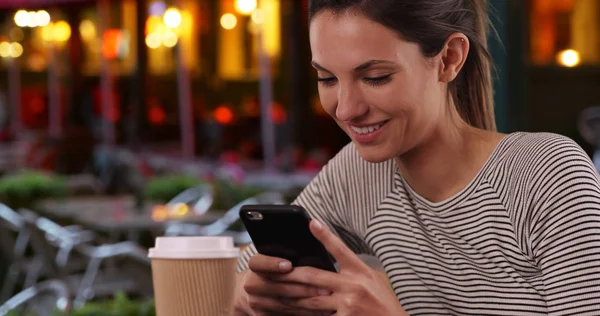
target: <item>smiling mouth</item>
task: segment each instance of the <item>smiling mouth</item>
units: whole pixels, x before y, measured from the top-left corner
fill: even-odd
[[[372,133],[378,130],[384,125],[388,122],[386,121],[380,123],[368,126],[363,127],[359,127],[351,126],[350,127],[354,132],[360,135],[364,135]]]

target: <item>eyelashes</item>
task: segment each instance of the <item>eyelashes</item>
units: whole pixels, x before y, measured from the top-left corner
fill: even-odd
[[[367,77],[363,78],[363,80],[371,85],[376,86],[384,84],[390,81],[391,79],[391,74],[386,75],[377,77]]]
[[[316,79],[318,82],[325,86],[332,86],[337,82],[337,78],[333,77],[323,78],[320,77]]]
[[[362,80],[366,83],[372,86],[379,86],[387,83],[392,80],[391,79],[392,74],[387,75],[375,77],[364,77]],[[328,77],[324,78],[318,77],[317,81],[324,86],[329,87],[335,85],[337,82],[337,78],[333,77]]]

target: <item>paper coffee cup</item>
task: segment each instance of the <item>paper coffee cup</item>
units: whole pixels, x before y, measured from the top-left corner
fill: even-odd
[[[236,280],[236,265],[240,250],[234,246],[232,237],[157,237],[155,247],[148,250],[151,261],[156,310],[157,316],[222,316],[231,315],[233,311],[233,302]]]

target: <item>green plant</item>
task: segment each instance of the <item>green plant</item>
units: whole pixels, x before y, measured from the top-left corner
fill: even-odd
[[[183,191],[189,188],[202,184],[205,181],[194,177],[182,175],[169,175],[152,178],[145,187],[144,197],[149,200],[165,203],[167,202]]]
[[[22,314],[22,312],[21,311],[11,310],[13,311],[9,311],[5,316],[36,316],[38,315],[33,315],[33,313],[28,313]]]
[[[61,198],[66,196],[68,192],[67,180],[60,176],[48,173],[36,171],[23,171],[17,173],[4,176],[0,179],[0,201],[5,203],[14,208],[25,207],[30,207],[40,200],[46,198]]]
[[[92,302],[85,305],[81,308],[73,311],[68,315],[77,316],[155,316],[155,310],[154,301],[144,301],[142,302],[129,299],[126,294],[122,292],[115,293],[114,299],[103,302]]]
[[[52,316],[155,316],[155,306],[153,300],[145,301],[138,301],[129,299],[125,293],[121,292],[117,292],[112,300],[100,302],[90,302],[86,304],[81,308],[67,312],[56,311],[52,313]],[[14,310],[7,313],[6,316],[37,316],[37,313],[18,310]]]
[[[212,208],[216,210],[221,210],[225,211],[231,208],[240,202],[246,199],[254,196],[259,194],[263,191],[261,188],[250,186],[239,185],[232,182],[222,181],[218,181],[214,184],[215,194],[215,199]]]

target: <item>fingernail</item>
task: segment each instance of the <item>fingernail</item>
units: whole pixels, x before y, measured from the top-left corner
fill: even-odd
[[[288,261],[281,261],[279,264],[279,268],[282,270],[289,270],[291,267],[291,263]]]
[[[323,226],[320,221],[316,220],[314,220],[315,222],[315,228],[319,230],[320,230],[324,227]]]
[[[329,296],[330,294],[331,293],[327,290],[323,289],[318,289],[317,291],[319,295],[324,296]]]

